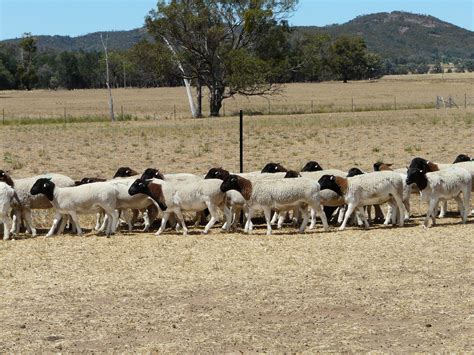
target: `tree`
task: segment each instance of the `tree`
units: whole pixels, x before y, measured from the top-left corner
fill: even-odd
[[[269,43],[269,37],[280,36],[285,26],[285,16],[294,9],[298,0],[172,0],[167,2],[159,0],[156,11],[151,11],[146,20],[147,29],[158,42],[169,41],[184,69],[186,77],[208,88],[211,116],[218,116],[223,100],[237,94],[246,95],[262,95],[275,93],[277,87],[275,83],[275,73],[272,69],[271,60],[262,56],[263,42]]]
[[[358,37],[341,36],[336,39],[329,49],[329,62],[334,74],[338,75],[346,84],[348,80],[356,80],[364,78],[367,73],[367,67],[366,44],[362,38]]]
[[[37,51],[36,41],[34,37],[29,33],[25,33],[19,45],[20,47],[20,54],[21,60],[17,70],[18,77],[21,85],[27,89],[27,90],[31,90],[32,86],[37,82],[38,78],[37,79],[36,69],[33,64],[34,57]]]
[[[115,121],[112,92],[111,90],[109,72],[109,62],[108,51],[107,47],[108,35],[107,36],[105,42],[104,42],[102,34],[100,34],[100,38],[102,45],[104,49],[106,68],[106,86],[108,90],[108,94],[109,98],[108,100],[110,119],[112,122]]]

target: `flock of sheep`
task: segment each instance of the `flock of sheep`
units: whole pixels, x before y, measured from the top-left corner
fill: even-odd
[[[423,226],[428,228],[430,219],[434,225],[439,208],[441,218],[446,212],[446,201],[453,199],[457,202],[462,222],[466,223],[471,207],[470,201],[474,177],[474,160],[465,155],[459,155],[452,164],[434,163],[422,158],[414,158],[408,168],[393,170],[389,164],[374,163],[374,172],[365,173],[354,167],[348,173],[333,169],[324,170],[317,162],[309,161],[300,172],[288,171],[278,163],[269,163],[259,172],[233,174],[221,168],[213,168],[204,176],[181,173],[164,175],[157,169],[147,169],[141,176],[131,168],[126,167],[120,168],[112,179],[87,178],[77,181],[61,174],[48,174],[15,180],[6,172],[0,169],[0,223],[4,223],[3,239],[8,240],[11,233],[18,234],[23,223],[32,236],[37,235],[32,220],[31,210],[53,208],[55,212],[53,223],[46,237],[63,232],[67,224],[80,235],[82,231],[77,214],[97,214],[96,230],[109,236],[115,232],[122,217],[131,232],[140,213],[144,220],[144,230],[148,231],[160,211],[162,216],[161,225],[156,234],[162,233],[168,223],[177,229],[181,227],[185,235],[189,232],[182,213],[195,212],[195,224],[208,217],[203,233],[207,233],[223,214],[225,220],[221,228],[227,231],[238,228],[242,212],[245,217],[244,232],[249,233],[253,230],[252,220],[257,210],[263,210],[267,228],[267,234],[271,234],[272,224],[276,223],[279,229],[290,214],[293,222],[299,225],[299,231],[304,232],[308,225],[314,229],[318,215],[325,231],[329,229],[328,220],[334,217],[341,225],[339,229],[343,230],[350,221],[369,228],[372,205],[375,209],[376,218],[384,218],[384,224],[396,224],[401,227],[410,216],[410,199],[413,193],[419,193],[422,200],[429,203]],[[387,203],[387,212],[385,217],[379,205]]]

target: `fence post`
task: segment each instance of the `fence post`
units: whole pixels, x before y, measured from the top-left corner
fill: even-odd
[[[176,119],[176,105],[174,104],[173,112],[174,114],[174,119]]]
[[[396,95],[394,98],[394,110],[397,110],[397,106]]]
[[[240,135],[239,139],[240,143],[240,173],[243,173],[243,112],[244,111],[240,110],[240,118],[239,122],[240,130]]]
[[[354,98],[352,98],[352,112],[354,112]]]
[[[124,119],[124,114],[123,105],[121,105],[121,116],[122,122]]]
[[[5,111],[3,107],[2,109],[2,122],[4,126],[5,124]]]
[[[465,110],[467,107],[467,95],[465,92],[464,99],[465,99],[464,102]]]
[[[271,104],[269,98],[268,100],[268,113],[270,116],[271,112]]]
[[[67,121],[67,111],[65,106],[64,108],[64,123],[68,122]]]
[[[311,113],[314,113],[314,104],[312,99],[311,102]]]

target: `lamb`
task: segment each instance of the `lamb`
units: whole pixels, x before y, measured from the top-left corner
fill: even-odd
[[[270,173],[287,172],[288,170],[279,163],[275,163],[271,162],[267,164],[266,164],[262,170],[261,169],[261,173]]]
[[[300,178],[295,180],[285,179],[251,181],[240,176],[236,175],[229,175],[222,183],[220,189],[224,192],[231,190],[235,190],[241,193],[244,198],[249,209],[248,216],[244,231],[248,233],[252,232],[252,228],[251,220],[254,209],[259,208],[263,209],[267,225],[267,235],[271,235],[271,208],[283,209],[299,207],[303,203],[308,205],[316,211],[323,222],[324,229],[328,231],[328,226],[326,217],[321,208],[319,192],[320,191],[319,184],[315,181],[310,179]],[[301,233],[305,231],[308,220],[307,207],[301,211],[303,214],[303,222],[299,229]]]
[[[411,162],[409,168],[413,168],[421,170],[424,172],[432,172],[453,167],[462,168],[468,171],[471,175],[471,178],[474,182],[474,161],[466,161],[460,162],[453,164],[446,164],[434,163],[430,161],[419,157],[415,157]],[[441,210],[439,216],[440,217],[444,217],[447,211],[447,201],[444,199],[439,199],[444,202],[441,206]],[[471,191],[474,192],[474,183],[471,187]]]
[[[79,186],[85,184],[87,184],[95,182],[102,182],[106,181],[106,179],[97,177],[85,177],[80,180],[76,181],[75,182],[75,186]]]
[[[30,191],[31,195],[36,196],[42,194],[51,202],[56,212],[52,226],[46,237],[51,237],[58,226],[62,214],[68,214],[75,223],[78,236],[82,234],[82,230],[80,226],[77,213],[95,213],[99,210],[103,210],[110,219],[106,229],[106,235],[109,236],[114,233],[118,222],[118,212],[116,211],[117,195],[117,191],[112,185],[107,182],[100,182],[83,185],[75,187],[56,187],[54,182],[49,178],[40,178],[35,182]]]
[[[324,169],[319,165],[319,163],[315,161],[310,161],[305,164],[305,166],[300,170],[303,172],[305,172],[320,171]]]
[[[323,175],[319,181],[321,189],[329,189],[344,197],[344,199],[348,206],[344,216],[344,220],[339,230],[344,230],[349,218],[354,211],[361,217],[367,229],[369,226],[366,216],[361,208],[367,205],[381,204],[389,201],[393,198],[400,212],[399,217],[399,226],[403,227],[404,221],[404,210],[402,198],[403,194],[403,183],[402,178],[398,173],[388,172],[379,172],[369,173],[348,178],[331,175]],[[385,222],[388,225],[388,215]]]
[[[160,179],[146,180],[138,179],[129,187],[129,194],[132,196],[139,193],[148,195],[157,201],[156,194],[152,192],[159,187],[155,185],[159,185],[164,197],[167,208],[163,213],[163,217],[161,225],[156,235],[160,235],[166,226],[167,221],[171,213],[175,214],[180,222],[184,230],[183,234],[187,235],[188,231],[182,215],[182,211],[186,211],[199,212],[208,209],[211,216],[210,220],[205,227],[203,233],[207,234],[212,227],[219,219],[218,213],[219,209],[223,211],[227,220],[227,224],[230,229],[230,212],[225,204],[227,195],[220,190],[221,180],[215,179],[208,179],[190,183],[171,183]]]
[[[411,184],[415,183],[421,191],[421,197],[423,201],[429,202],[429,207],[423,225],[427,229],[430,217],[434,226],[436,220],[436,209],[440,199],[449,199],[454,198],[457,202],[463,223],[467,223],[471,195],[472,177],[470,173],[464,169],[455,167],[451,167],[443,170],[431,172],[427,172],[421,169],[413,168],[409,168],[406,183]],[[463,198],[459,197],[462,192]]]
[[[47,209],[52,208],[52,205],[45,196],[40,195],[36,196],[32,196],[30,193],[31,188],[36,181],[40,178],[49,178],[59,187],[66,187],[75,186],[75,181],[66,176],[59,174],[46,174],[27,178],[13,180],[9,177],[8,177],[14,184],[15,191],[18,198],[13,200],[11,206],[13,210],[13,221],[11,231],[11,233],[19,233],[22,219],[24,220],[27,228],[33,237],[35,237],[37,233],[32,222],[31,211],[33,209]],[[8,176],[5,172],[0,170],[4,175],[0,175],[0,181],[5,181],[5,176]]]
[[[472,158],[464,154],[461,154],[457,156],[453,163],[454,164],[462,162],[470,161],[474,161],[474,158]]]
[[[410,216],[410,197],[413,189],[411,185],[407,184],[406,185],[407,170],[406,168],[400,169],[392,169],[392,164],[388,164],[381,162],[377,162],[373,164],[374,171],[393,171],[400,174],[402,176],[404,185],[403,196],[403,201],[405,209],[405,217],[404,215],[405,220],[409,220]]]
[[[203,179],[202,177],[194,174],[181,173],[173,174],[163,174],[157,169],[151,168],[147,168],[143,173],[140,179],[145,180],[153,179],[157,179],[164,180],[170,182],[185,182],[198,181]]]
[[[10,236],[10,222],[9,215],[11,207],[11,202],[15,195],[15,192],[12,185],[6,183],[2,181],[0,184],[0,223],[3,223],[3,240],[8,240]],[[0,174],[5,173],[2,171],[0,171]],[[13,183],[10,178],[11,183]]]
[[[139,173],[129,167],[120,167],[116,172],[113,177],[113,178],[122,177],[129,177],[137,175]]]

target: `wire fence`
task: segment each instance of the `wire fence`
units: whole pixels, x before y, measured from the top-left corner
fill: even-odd
[[[268,98],[262,98],[258,101],[232,100],[224,101],[220,114],[224,117],[239,115],[239,111],[243,110],[247,116],[264,115],[297,115],[327,113],[402,110],[431,109],[467,109],[474,106],[474,97],[466,93],[462,95],[438,95],[429,101],[400,99],[396,96],[388,97],[384,95],[380,97],[343,97],[336,100],[322,99],[301,100],[294,102],[276,97]],[[105,104],[103,109],[82,107],[74,104],[64,106],[57,104],[49,109],[45,107],[35,113],[27,112],[23,113],[21,109],[1,108],[1,125],[21,124],[52,123],[96,122],[109,120],[109,111]],[[115,105],[115,117],[117,121],[146,120],[174,120],[191,118],[188,107],[183,103],[154,108],[151,104],[145,109],[137,109],[136,105],[131,105],[130,109],[124,104]],[[210,113],[204,109],[204,118]]]

